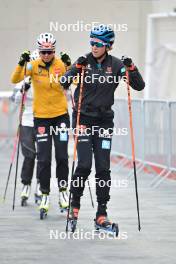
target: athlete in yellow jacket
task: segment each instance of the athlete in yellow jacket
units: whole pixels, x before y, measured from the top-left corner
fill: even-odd
[[[35,60],[28,63],[27,66],[26,75],[31,77],[34,90],[33,112],[35,117],[44,118],[51,118],[55,117],[60,116],[67,113],[67,103],[65,95],[59,81],[59,77],[63,75],[66,71],[65,66],[61,59],[54,57],[54,53],[50,54],[44,55],[40,52],[40,56],[44,58]],[[24,66],[18,65],[12,75],[11,79],[12,83],[18,83],[24,79]],[[42,59],[44,59],[47,55],[52,58],[52,62],[49,68],[46,67],[46,65]]]
[[[66,64],[67,66],[71,65],[69,56],[66,54],[62,54],[61,59],[55,57],[55,47],[56,41],[51,33],[41,33],[37,41],[40,58],[30,62],[30,52],[24,52],[21,56],[18,65],[12,75],[11,79],[12,83],[17,83],[24,79],[24,75],[31,76],[32,83],[34,92],[33,99],[34,125],[36,134],[38,163],[37,168],[40,181],[41,191],[43,195],[40,207],[41,218],[43,218],[44,213],[48,212],[49,204],[50,181],[51,175],[51,164],[52,140],[54,139],[56,163],[56,177],[58,178],[59,198],[59,204],[62,210],[68,207],[68,197],[67,193],[68,177],[68,133],[67,129],[70,125],[66,98],[63,90],[58,79],[66,72]],[[24,69],[27,62],[26,70]],[[63,133],[63,128],[65,129]]]

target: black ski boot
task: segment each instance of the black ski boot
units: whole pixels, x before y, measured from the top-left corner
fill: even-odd
[[[102,230],[106,232],[116,236],[117,238],[119,231],[118,224],[114,223],[113,223],[109,220],[107,216],[101,215],[99,216],[94,220],[95,222],[95,229],[98,231]]]
[[[98,231],[102,230],[107,233],[109,233],[116,236],[117,238],[119,231],[118,224],[112,222],[108,219],[106,210],[107,208],[106,204],[100,204],[99,203],[97,213],[96,215],[96,219],[94,219],[95,227],[96,230]]]

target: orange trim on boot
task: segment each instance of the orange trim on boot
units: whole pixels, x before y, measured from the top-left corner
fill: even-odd
[[[103,216],[99,216],[96,220],[97,224],[102,225],[103,221],[104,223],[106,219],[106,216],[102,215]]]

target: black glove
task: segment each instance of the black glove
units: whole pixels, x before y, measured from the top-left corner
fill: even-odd
[[[26,51],[28,50],[25,51],[22,53],[18,64],[21,66],[24,66],[25,62],[29,62],[30,60],[30,51]]]
[[[72,65],[71,64],[71,60],[68,54],[61,52],[60,51],[60,55],[62,62],[68,66]]]
[[[79,57],[77,61],[77,65],[84,66],[86,66],[88,63],[88,61],[87,57],[82,56],[80,57]]]
[[[27,83],[25,82],[22,87],[20,91],[22,92],[20,93],[27,92],[31,86],[31,83]]]
[[[130,67],[134,64],[133,63],[131,58],[126,56],[122,56],[121,60],[126,67]]]

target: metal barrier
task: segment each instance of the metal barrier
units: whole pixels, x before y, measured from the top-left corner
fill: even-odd
[[[169,115],[169,123],[170,127],[169,129],[171,133],[170,138],[170,153],[169,162],[169,166],[172,171],[176,171],[176,121],[175,123],[176,117],[176,102],[170,102],[169,105],[170,110]]]
[[[13,145],[14,136],[15,136],[17,130],[18,122],[18,106],[14,104],[11,100],[11,97],[8,97],[0,96],[0,148],[9,146]]]
[[[169,113],[168,104],[167,102],[157,101],[144,101],[144,131],[145,135],[144,140],[144,147],[145,151],[144,160],[149,164],[156,165],[160,164],[159,165],[164,167],[168,167],[170,149],[169,148]]]
[[[157,186],[174,171],[176,171],[176,125],[175,121],[176,111],[176,102],[172,102],[155,100],[133,100],[132,103],[133,123],[135,140],[135,149],[136,159],[138,163],[137,167],[138,173],[147,165],[159,167],[160,171],[151,183],[151,186]],[[129,126],[129,122],[128,103],[126,99],[117,99],[114,104],[115,118],[115,126],[121,128],[127,127],[128,133],[126,136],[122,135],[114,135],[112,146],[112,154],[113,154],[123,157],[117,166],[117,170],[118,170],[127,164],[132,157],[131,154],[131,146]],[[129,175],[133,174],[132,169]]]
[[[129,120],[128,105],[126,100],[124,99],[119,99],[115,101],[115,103],[113,109],[115,113],[114,123],[115,125],[116,130],[119,129],[120,131],[125,128],[127,129],[128,134],[126,135],[121,134],[117,135],[114,135],[113,140],[112,149],[112,153],[116,153],[118,149],[118,153],[122,153],[131,158],[131,147],[129,124]],[[136,139],[136,156],[138,160],[142,160],[144,159],[144,155],[143,148],[140,146],[143,141],[144,129],[143,125],[139,125],[139,124],[143,124],[143,114],[141,110],[142,110],[143,106],[142,107],[143,102],[140,100],[133,100],[132,103],[132,108],[133,116],[135,116],[135,120],[133,117],[133,122],[135,135]]]

